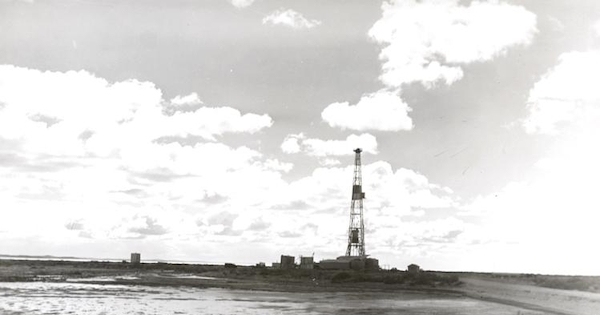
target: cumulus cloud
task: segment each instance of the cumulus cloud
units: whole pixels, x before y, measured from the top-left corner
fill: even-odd
[[[340,161],[336,159],[326,158],[318,161],[323,166],[336,166],[341,164],[341,161]]]
[[[48,72],[6,65],[1,65],[0,70],[0,100],[3,104],[0,117],[0,137],[13,140],[21,140],[28,151],[32,152],[52,154],[66,154],[80,156],[88,152],[99,154],[107,154],[124,147],[130,147],[135,143],[146,143],[164,136],[181,136],[194,135],[210,140],[225,133],[253,133],[272,125],[272,120],[268,115],[244,114],[230,107],[201,107],[191,112],[176,112],[171,116],[165,114],[161,91],[151,83],[133,80],[111,83],[86,71]],[[197,95],[193,94],[185,97],[177,97],[171,102],[179,105],[199,102]]]
[[[467,6],[460,4],[459,0],[441,1],[433,0],[421,1],[411,0],[407,1],[400,0],[382,3],[383,16],[369,30],[369,36],[384,47],[379,56],[384,61],[380,79],[389,87],[400,87],[403,83],[420,82],[426,86],[431,86],[440,80],[449,85],[463,77],[463,71],[459,64],[490,60],[515,45],[528,45],[536,32],[536,16],[522,7],[494,1],[487,2],[473,1]]]
[[[429,88],[440,82],[449,85],[463,78],[463,70],[461,64],[486,61],[504,53],[511,47],[530,44],[536,32],[536,15],[522,7],[494,1],[488,2],[474,1],[467,5],[461,4],[459,0],[440,1],[436,0],[410,1],[391,0],[382,4],[383,15],[369,30],[368,35],[383,47],[379,56],[382,61],[381,81],[390,89],[364,95],[357,104],[351,105],[347,102],[339,102],[331,104],[324,109],[321,116],[330,126],[361,131],[370,130],[390,131],[411,130],[414,126],[409,114],[411,108],[400,98],[400,90],[403,85],[418,82]]]
[[[413,128],[412,120],[408,115],[411,109],[398,95],[396,92],[382,90],[374,93],[363,95],[357,104],[351,105],[347,102],[340,102],[331,104],[322,111],[321,116],[331,127],[337,127],[343,129],[349,129],[361,131],[369,130],[392,131],[409,130]]]
[[[365,168],[370,181],[366,187],[373,192],[375,202],[381,202],[380,205],[384,210],[387,206],[390,210],[397,211],[407,211],[428,208],[442,208],[454,205],[452,197],[452,190],[437,184],[431,183],[426,176],[413,170],[402,168],[394,170],[389,163],[380,162],[374,163]]]
[[[136,218],[135,225],[130,227],[128,230],[130,232],[137,233],[141,235],[161,235],[165,234],[169,231],[158,223],[156,219],[147,216],[142,218]]]
[[[0,191],[3,195],[0,208],[20,211],[26,216],[13,216],[5,221],[13,236],[23,235],[29,237],[49,234],[58,237],[73,237],[69,231],[78,230],[82,236],[98,239],[137,238],[146,235],[168,235],[173,231],[195,235],[199,232],[187,223],[195,221],[193,214],[213,196],[222,196],[222,202],[212,204],[216,210],[224,211],[232,207],[241,207],[258,202],[271,187],[281,185],[281,173],[291,170],[292,164],[265,157],[259,152],[245,146],[233,147],[217,141],[218,136],[228,133],[254,133],[270,126],[273,122],[268,115],[244,114],[234,108],[201,106],[192,110],[181,107],[202,105],[197,94],[175,97],[170,102],[163,100],[162,93],[153,83],[130,80],[113,83],[85,71],[51,72],[4,65],[0,67],[0,157],[5,163],[0,163]],[[196,136],[206,140],[186,144],[168,140],[170,136]],[[13,233],[28,224],[31,228],[19,233]],[[127,218],[123,213],[136,214],[138,219]],[[36,213],[38,208],[53,216]],[[165,113],[165,108],[173,108],[172,113]],[[27,222],[27,217],[40,220]]]
[[[203,103],[196,92],[193,92],[193,93],[183,96],[178,95],[172,99],[171,98],[170,103],[177,106],[190,105],[196,105],[201,104]]]
[[[42,72],[37,70],[5,65],[1,65],[0,70],[0,81],[3,87],[0,91],[0,99],[4,104],[2,117],[15,119],[22,124],[19,129],[7,121],[3,121],[4,132],[3,136],[14,137],[24,136],[42,129],[46,129],[43,123],[31,121],[30,117],[41,116],[50,118],[60,122],[50,127],[56,132],[82,132],[88,129],[97,130],[108,128],[117,123],[131,120],[136,112],[143,106],[150,106],[160,103],[161,93],[151,83],[132,80],[117,82],[112,84],[85,71],[53,72]]]
[[[285,9],[280,9],[273,12],[264,18],[263,17],[262,23],[264,24],[281,25],[293,28],[294,29],[309,29],[317,26],[321,24],[321,22],[317,20],[310,20],[304,17],[302,14],[290,9],[284,10]]]
[[[271,233],[284,233],[290,231],[303,233],[302,239],[292,245],[285,240],[286,246],[297,246],[298,250],[317,250],[341,254],[346,236],[353,167],[351,161],[348,165],[333,167],[318,167],[310,175],[292,182],[270,195],[263,208],[271,224]],[[388,242],[392,236],[398,236],[402,229],[414,225],[402,219],[407,216],[418,216],[426,209],[434,209],[454,206],[456,202],[450,189],[431,182],[423,175],[408,169],[394,169],[389,163],[382,161],[370,162],[367,156],[363,156],[363,183],[366,194],[365,207],[365,217],[367,222],[370,251],[399,251]],[[441,238],[459,227],[454,226],[438,231],[431,231],[429,235]],[[408,232],[402,232],[401,236],[394,239],[398,242],[408,241],[413,239]],[[315,225],[309,233],[302,228],[308,224]],[[431,226],[423,222],[418,226]]]
[[[560,148],[571,152],[551,154],[539,162],[533,174],[523,180],[511,182],[501,189],[488,195],[478,197],[465,207],[469,216],[478,217],[481,222],[479,232],[473,231],[471,238],[487,244],[488,248],[498,251],[490,253],[490,260],[501,259],[500,254],[514,256],[529,257],[525,262],[504,264],[507,271],[533,271],[543,273],[558,272],[568,274],[597,274],[599,269],[595,263],[600,258],[597,252],[586,250],[594,246],[600,234],[596,224],[600,219],[597,210],[600,205],[600,200],[594,190],[595,180],[600,174],[596,161],[600,156],[598,150],[590,147],[594,142],[584,144],[561,145]],[[557,263],[546,269],[545,263],[551,259]],[[569,264],[573,259],[580,262],[576,267]],[[531,253],[535,253],[535,257],[531,257]],[[491,265],[491,261],[485,263]]]
[[[342,254],[346,237],[351,182],[353,149],[360,146],[368,153],[363,156],[367,212],[371,239],[388,240],[391,234],[397,234],[392,225],[401,223],[402,216],[419,215],[425,209],[451,206],[454,202],[451,191],[431,182],[423,175],[408,169],[394,169],[387,161],[371,162],[372,154],[377,154],[377,140],[370,134],[351,135],[342,140],[325,140],[309,138],[302,134],[288,135],[283,151],[314,156],[322,165],[306,176],[290,181],[282,180],[282,175],[292,169],[292,164],[269,157],[247,146],[232,146],[219,141],[218,135],[228,132],[253,133],[271,124],[271,118],[265,115],[243,114],[233,108],[205,107],[194,93],[165,101],[160,90],[151,83],[134,81],[112,83],[86,72],[49,72],[2,66],[0,70],[0,160],[0,209],[10,209],[11,215],[0,221],[0,232],[7,251],[17,251],[25,243],[32,254],[41,248],[45,252],[110,257],[119,252],[129,252],[132,243],[148,256],[195,259],[193,254],[199,245],[204,249],[202,260],[240,259],[239,236],[258,246],[245,257],[251,262],[265,259],[265,255],[293,248],[305,253]],[[166,135],[199,135],[198,127],[206,133],[206,140],[188,144],[165,140]],[[385,241],[377,249],[374,240],[372,250],[386,250]],[[190,104],[200,107],[194,110],[180,109]],[[165,106],[174,106],[173,113],[164,113]],[[89,238],[95,239],[93,250],[89,248]],[[221,122],[213,127],[208,119]],[[96,107],[108,109],[106,114]]]
[[[528,116],[524,122],[524,127],[528,133],[556,134],[563,128],[577,124],[582,124],[586,121],[591,122],[598,118],[600,113],[600,91],[595,83],[600,81],[600,73],[591,69],[600,69],[600,51],[590,51],[586,52],[575,52],[565,53],[560,56],[558,64],[547,72],[534,86],[530,92],[527,104]]]
[[[344,140],[325,140],[314,138],[308,138],[303,134],[289,134],[284,140],[281,146],[283,152],[289,154],[302,152],[308,155],[320,157],[352,155],[354,154],[353,150],[360,147],[364,152],[372,154],[377,154],[377,142],[375,137],[367,133],[359,135],[350,135]]]
[[[268,229],[271,225],[270,223],[261,218],[256,220],[249,226],[249,230],[256,231],[262,231]]]
[[[238,133],[254,133],[272,125],[272,119],[267,115],[259,115],[250,113],[246,114],[242,114],[239,110],[229,107],[203,107],[191,113],[176,113],[172,116],[166,119],[162,117],[148,117],[148,119],[159,118],[154,123],[163,122],[163,128],[162,133],[168,135],[186,136],[187,135],[197,135],[209,140],[213,140],[215,135],[220,135],[227,132]]]
[[[281,148],[284,153],[292,154],[295,153],[299,153],[301,150],[301,140],[305,138],[305,137],[302,132],[301,134],[289,135],[286,137],[281,145]]]
[[[596,274],[600,271],[596,262],[600,259],[598,253],[586,249],[593,247],[600,234],[596,224],[600,219],[597,210],[600,206],[600,200],[595,190],[597,180],[600,176],[600,150],[597,144],[600,133],[600,94],[596,84],[600,77],[595,69],[600,69],[600,52],[596,51],[566,53],[560,56],[558,63],[539,79],[530,91],[527,105],[528,115],[523,124],[526,131],[535,135],[542,134],[552,138],[552,142],[530,172],[524,175],[521,180],[510,182],[497,191],[476,198],[465,206],[466,215],[478,217],[482,222],[479,231],[474,230],[464,235],[486,244],[488,261],[478,262],[484,264],[493,264],[495,260],[501,259],[500,254],[528,258],[523,261],[504,264],[507,271],[521,271],[528,270],[541,273]],[[551,261],[557,262],[547,269],[545,262]],[[569,263],[575,260],[579,262],[575,267]]]
[[[600,38],[600,21],[597,21],[592,27],[597,36],[599,36]]]
[[[231,4],[237,8],[242,9],[240,8],[245,8],[250,6],[256,1],[254,0],[230,0]]]

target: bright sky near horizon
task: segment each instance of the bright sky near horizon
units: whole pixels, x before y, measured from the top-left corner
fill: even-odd
[[[141,251],[143,258],[249,263],[277,261],[280,254],[312,255],[318,260],[344,255],[347,239],[354,147],[362,147],[367,252],[382,264],[402,268],[413,262],[425,269],[600,275],[598,179],[600,175],[600,1],[492,0],[301,1],[249,0],[127,0],[0,0],[0,253],[117,258]]]

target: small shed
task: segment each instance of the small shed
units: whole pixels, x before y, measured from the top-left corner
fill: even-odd
[[[409,266],[408,264],[407,271],[410,273],[417,273],[421,271],[420,267],[418,265],[414,264],[410,264]]]
[[[137,265],[141,263],[141,254],[139,253],[131,253],[131,257],[130,260],[131,264],[135,264]]]
[[[378,259],[372,258],[366,258],[365,261],[365,270],[374,271],[379,270],[379,264]]]
[[[301,256],[300,259],[300,269],[313,269],[314,267],[314,258],[311,256]]]
[[[295,266],[295,256],[281,255],[280,266],[281,269],[293,269]]]

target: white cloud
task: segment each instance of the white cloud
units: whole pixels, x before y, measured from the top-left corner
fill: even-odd
[[[267,169],[279,171],[286,173],[292,170],[294,165],[291,163],[287,163],[274,159],[267,159],[264,163]]]
[[[597,263],[600,259],[598,252],[587,250],[595,246],[600,234],[597,224],[600,220],[600,200],[596,191],[597,181],[600,176],[600,149],[597,144],[600,133],[600,94],[596,83],[600,78],[596,69],[600,69],[600,51],[566,53],[561,56],[557,65],[548,71],[534,86],[530,91],[527,107],[529,112],[524,127],[528,133],[552,135],[552,142],[534,168],[520,180],[511,182],[496,192],[476,198],[466,206],[467,215],[479,217],[482,223],[478,231],[472,231],[471,238],[487,244],[487,259],[478,263],[492,265],[501,261],[506,271],[528,271],[540,273],[585,274],[598,274],[600,270]],[[505,257],[527,257],[521,261],[513,261]],[[574,267],[573,260],[578,262]]]
[[[217,107],[215,108],[203,107],[192,113],[177,113],[164,122],[169,125],[165,134],[184,136],[188,134],[201,136],[207,139],[213,139],[213,135],[220,135],[227,132],[242,133],[254,133],[271,126],[273,122],[271,118],[267,115],[259,115],[250,113],[242,115],[239,110],[228,107]]]
[[[297,153],[302,152],[308,155],[319,157],[353,155],[354,154],[353,150],[360,147],[364,152],[372,154],[377,154],[377,142],[375,137],[367,133],[359,135],[350,135],[344,140],[325,140],[313,138],[307,138],[304,134],[293,134],[287,136],[281,146],[284,153]]]
[[[546,73],[534,86],[530,92],[527,105],[529,114],[524,123],[525,130],[530,133],[555,134],[565,127],[585,124],[590,125],[584,121],[592,122],[599,118],[600,110],[600,90],[597,85],[600,79],[600,63],[600,51],[591,51],[587,52],[573,52],[561,54],[558,65]]]
[[[317,20],[309,20],[299,13],[293,10],[289,9],[288,10],[278,9],[267,16],[262,20],[262,24],[282,25],[296,29],[309,29],[317,26],[321,24],[321,22]]]
[[[242,206],[257,202],[271,187],[281,185],[281,173],[291,170],[292,164],[264,158],[261,153],[244,146],[234,148],[219,142],[182,144],[168,137],[197,135],[215,141],[215,136],[230,132],[251,134],[272,125],[269,115],[244,114],[230,107],[200,107],[192,111],[180,111],[179,107],[169,116],[162,111],[169,106],[198,105],[199,97],[194,93],[165,102],[160,91],[151,83],[132,80],[110,83],[85,71],[49,72],[4,65],[0,67],[0,155],[11,157],[0,168],[0,191],[3,195],[0,208],[20,211],[47,223],[57,223],[47,229],[31,230],[23,235],[35,236],[50,233],[59,237],[67,222],[80,222],[85,229],[81,235],[107,240],[116,237],[141,237],[140,231],[154,238],[179,228],[163,215],[167,210],[176,218],[189,218],[190,209],[198,209],[197,202],[215,196],[235,200],[225,206]],[[24,224],[39,225],[12,215],[7,226],[0,227],[13,233]],[[136,215],[140,218],[131,225],[121,213]],[[52,221],[43,215],[35,216],[36,208],[52,214]],[[157,212],[148,217],[150,209]]]
[[[191,93],[191,94],[183,96],[178,95],[172,99],[170,100],[171,104],[178,106],[187,105],[196,105],[201,104],[203,103],[196,92]]]
[[[312,174],[292,182],[269,196],[265,201],[264,209],[269,209],[263,213],[266,221],[271,223],[270,233],[274,234],[272,245],[281,248],[295,248],[298,253],[317,251],[320,258],[327,252],[331,257],[343,254],[345,246],[350,197],[349,193],[352,182],[353,167],[351,164],[341,167],[320,167],[315,169]],[[365,217],[367,221],[369,244],[371,252],[377,248],[386,248],[386,242],[376,242],[375,239],[384,239],[399,232],[390,226],[401,224],[401,216],[410,215],[422,208],[418,203],[423,202],[423,206],[446,205],[452,202],[444,192],[440,192],[435,185],[412,180],[421,176],[413,171],[394,171],[389,163],[379,161],[372,163],[364,163],[363,170],[364,188],[367,194]],[[282,240],[279,233],[291,232],[301,236],[294,240],[287,239]],[[428,194],[432,198],[424,198]],[[384,216],[383,220],[377,219]]]
[[[320,167],[315,169],[311,175],[292,182],[266,199],[265,209],[279,209],[267,211],[266,220],[271,223],[272,233],[291,231],[298,232],[302,235],[295,245],[292,240],[286,240],[281,245],[285,247],[296,246],[299,253],[303,250],[325,252],[329,252],[333,255],[341,255],[345,245],[350,196],[349,192],[352,182],[353,164],[340,167]],[[419,215],[425,209],[451,207],[456,203],[451,196],[452,192],[446,188],[432,183],[423,175],[408,169],[400,169],[394,170],[390,164],[382,161],[368,162],[368,156],[363,156],[363,183],[366,194],[365,207],[365,216],[367,224],[369,252],[399,252],[406,253],[406,248],[391,248],[388,240],[393,237],[399,242],[415,239],[415,235],[410,235],[407,231],[415,224],[402,221],[405,216]],[[443,235],[451,226],[434,232],[429,224],[422,222],[417,226],[428,227],[431,235]],[[302,228],[312,224],[314,228],[307,231]],[[425,249],[430,247],[419,240]]]
[[[600,21],[597,21],[592,27],[597,36],[599,36],[600,38]]]
[[[600,168],[595,164],[600,155],[598,149],[589,147],[595,144],[589,137],[585,144],[566,145],[562,142],[560,149],[572,151],[568,153],[556,153],[548,156],[540,162],[534,174],[523,180],[509,183],[503,189],[485,196],[481,196],[468,205],[469,215],[479,217],[481,221],[479,232],[474,231],[472,238],[483,243],[489,243],[488,247],[498,249],[489,258],[486,263],[491,266],[501,261],[507,271],[574,274],[597,274],[600,270],[596,263],[600,257],[596,251],[589,251],[596,243],[600,235],[597,225],[600,219],[597,209],[600,207],[600,200],[594,190],[596,178],[600,175]],[[513,263],[505,257],[528,257],[519,263]],[[571,265],[572,260],[579,263],[575,266]]]
[[[132,119],[136,111],[145,106],[152,106],[158,104],[161,99],[161,92],[155,88],[152,83],[129,80],[112,84],[85,71],[53,72],[43,72],[36,70],[5,65],[1,65],[0,70],[0,81],[2,85],[0,92],[0,98],[5,105],[4,114],[41,115],[76,124],[95,129],[105,127],[109,124]],[[33,90],[38,93],[29,93]]]
[[[365,166],[365,180],[368,179],[365,183],[365,189],[369,191],[370,208],[380,208],[384,211],[396,211],[406,214],[418,209],[429,208],[440,208],[453,206],[454,202],[451,197],[452,191],[447,188],[431,183],[427,177],[419,173],[409,169],[401,168],[394,170],[390,164],[385,162],[377,162]]]
[[[248,7],[254,3],[256,1],[254,0],[230,0],[231,4],[237,8],[244,8]]]
[[[467,6],[463,5],[457,0],[441,0],[407,1],[393,0],[382,4],[382,16],[369,31],[369,36],[383,46],[379,57],[383,62],[380,78],[385,85],[395,91],[382,90],[374,93],[364,95],[356,105],[351,105],[347,102],[339,102],[331,104],[323,110],[322,117],[330,126],[361,131],[370,130],[393,131],[413,129],[413,123],[408,114],[411,109],[400,97],[400,88],[405,84],[419,82],[429,88],[441,81],[448,85],[463,78],[462,64],[489,60],[506,52],[508,48],[519,45],[529,45],[536,31],[536,15],[522,7],[494,1],[489,2],[473,1]]]
[[[155,257],[212,260],[217,262],[231,260],[250,263],[279,255],[290,247],[303,254],[342,255],[346,238],[353,149],[361,146],[368,154],[363,155],[365,189],[367,193],[366,216],[369,223],[369,250],[388,252],[392,250],[385,241],[398,232],[391,225],[407,227],[412,224],[401,221],[402,216],[419,215],[426,209],[451,206],[454,202],[448,190],[431,182],[423,175],[407,169],[394,169],[387,161],[371,162],[370,157],[378,152],[376,138],[370,134],[352,135],[343,140],[312,139],[302,135],[290,135],[283,150],[315,156],[326,167],[319,167],[309,175],[290,182],[282,180],[282,174],[291,170],[294,165],[264,156],[261,152],[245,146],[233,147],[217,141],[184,144],[163,139],[177,131],[182,135],[198,134],[199,124],[208,136],[237,131],[249,133],[271,124],[270,116],[243,114],[232,108],[201,107],[191,112],[176,110],[170,115],[163,113],[164,107],[174,105],[164,101],[160,90],[150,83],[133,81],[110,83],[87,72],[46,72],[3,66],[0,70],[0,152],[3,162],[0,166],[0,208],[11,213],[0,221],[0,238],[6,251],[28,254],[44,253],[98,257],[113,257],[136,250],[142,251],[146,257]],[[239,236],[256,245],[252,251],[240,256]],[[182,107],[199,100],[196,94],[176,98]],[[97,113],[99,121],[94,123],[91,118],[100,108],[107,107],[108,113]],[[193,254],[198,245],[205,249],[201,259]],[[219,122],[219,126],[212,126],[209,120]],[[114,102],[122,108],[112,109]],[[72,111],[84,112],[80,117]],[[402,235],[396,242],[405,241]]]
[[[319,160],[320,165],[329,167],[334,166],[340,165],[341,163],[342,162],[336,159],[326,158],[325,159]]]
[[[490,60],[494,57],[505,52],[509,47],[517,45],[526,45],[530,43],[536,31],[536,16],[522,7],[494,1],[487,2],[475,1],[468,6],[461,5],[458,0],[432,0],[420,1],[412,0],[402,0],[386,2],[382,5],[383,15],[370,29],[369,34],[373,39],[384,46],[380,54],[383,61],[381,80],[388,86],[399,87],[403,84],[414,82],[420,82],[426,86],[430,86],[441,80],[448,85],[462,78],[463,72],[459,64]]]
[[[288,135],[284,140],[281,146],[282,152],[290,154],[297,153],[301,151],[300,143],[301,139],[304,139],[305,137],[301,132],[300,134],[294,135]]]
[[[164,104],[161,91],[151,83],[132,80],[110,83],[85,71],[53,72],[43,72],[36,70],[4,65],[0,69],[0,101],[2,105],[0,119],[0,137],[22,141],[22,145],[30,152],[53,154],[83,155],[87,152],[103,155],[110,154],[121,149],[142,146],[161,137],[195,135],[210,140],[225,133],[254,133],[272,125],[272,120],[268,115],[242,114],[237,110],[229,107],[201,107],[189,112],[176,112],[170,116],[163,114]],[[173,102],[181,104],[197,103],[199,99],[195,93],[185,97],[174,98]]]
[[[79,168],[59,179],[49,174],[44,175],[47,182],[56,182],[56,186],[67,185],[62,191],[72,200],[54,200],[41,203],[31,200],[20,200],[10,197],[2,200],[2,205],[14,210],[15,214],[0,222],[0,229],[12,237],[51,236],[49,240],[54,243],[47,250],[59,243],[69,245],[77,243],[78,235],[94,238],[95,247],[115,239],[121,241],[113,248],[126,251],[124,239],[148,239],[156,245],[145,254],[172,258],[174,254],[160,250],[175,241],[205,245],[206,251],[202,259],[213,256],[217,259],[240,259],[239,248],[234,251],[237,239],[227,239],[232,236],[244,237],[248,242],[265,243],[274,250],[273,258],[281,251],[294,247],[297,252],[319,252],[320,257],[326,253],[342,254],[347,226],[349,195],[353,166],[316,168],[312,174],[288,184],[248,170],[253,167],[245,166],[233,172],[219,172],[213,176],[203,172],[199,178],[189,177],[174,178],[164,182],[151,180],[152,185],[138,185],[134,192],[126,175],[121,184],[113,179],[128,174],[107,164],[107,168]],[[394,235],[396,243],[412,239],[408,232],[413,224],[403,223],[402,217],[417,213],[420,209],[450,206],[454,202],[445,189],[428,181],[423,175],[407,169],[393,170],[389,162],[364,163],[363,172],[364,184],[367,195],[365,215],[368,223],[369,251],[398,251],[397,247],[391,249],[386,241]],[[31,179],[31,174],[16,174],[20,179],[6,178],[7,172],[0,179],[0,189],[22,187],[43,181]],[[216,193],[228,196],[225,200],[205,206],[197,204],[203,190],[210,187]],[[110,189],[119,191],[111,194],[123,195],[127,203],[116,203],[110,193]],[[283,240],[282,234],[290,231],[302,237]],[[444,234],[421,225],[431,236]],[[265,251],[258,250],[263,258],[250,256],[246,259],[264,259]],[[71,222],[77,222],[78,230],[67,228]],[[197,161],[210,169],[209,161]],[[407,228],[399,237],[398,227]],[[126,196],[130,193],[143,194],[137,197]],[[211,249],[211,244],[222,244],[217,248]],[[141,246],[140,241],[135,241],[135,247]],[[222,157],[224,152],[214,152]],[[270,226],[266,230],[258,226]],[[176,248],[185,248],[180,243]]]
[[[375,93],[363,95],[360,100],[356,105],[351,105],[347,102],[330,104],[322,111],[321,116],[331,127],[336,127],[361,131],[368,130],[393,131],[406,130],[412,129],[413,125],[412,121],[408,114],[411,110],[409,106],[399,97],[397,92],[387,91],[382,90]]]

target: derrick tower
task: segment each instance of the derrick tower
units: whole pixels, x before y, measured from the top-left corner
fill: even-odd
[[[350,210],[350,220],[348,232],[348,243],[346,252],[346,256],[351,256],[366,257],[364,234],[363,209],[363,199],[365,198],[365,194],[362,190],[361,154],[362,150],[358,148],[354,150],[355,154],[354,172],[352,190],[352,194]]]

